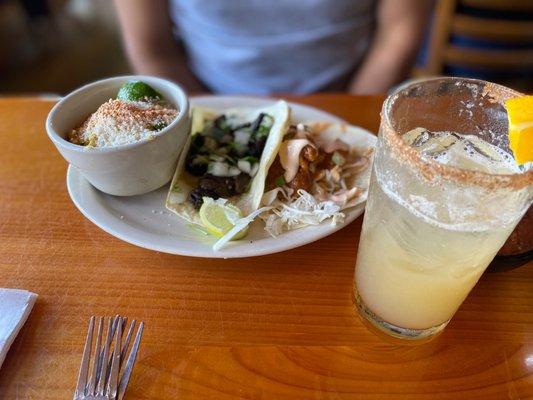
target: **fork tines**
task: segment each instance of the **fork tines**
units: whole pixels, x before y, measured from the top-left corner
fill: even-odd
[[[105,340],[102,342],[105,322],[103,317],[91,317],[78,378],[77,388],[74,396],[74,400],[89,400],[93,399],[112,400],[119,400],[123,398],[133,367],[140,344],[144,323],[140,321],[134,341],[130,349],[130,343],[135,329],[136,321],[131,321],[123,342],[124,333],[126,330],[127,318],[118,316],[108,318]],[[93,337],[96,321],[98,325],[96,332],[96,342],[93,353]]]

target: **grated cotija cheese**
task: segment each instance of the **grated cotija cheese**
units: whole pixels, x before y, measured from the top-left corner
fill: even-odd
[[[68,140],[75,144],[91,147],[106,147],[123,145],[145,140],[153,139],[158,131],[172,122],[176,117],[178,112],[175,108],[164,102],[130,101],[125,101],[117,99],[111,99],[103,104],[78,127],[69,133]]]

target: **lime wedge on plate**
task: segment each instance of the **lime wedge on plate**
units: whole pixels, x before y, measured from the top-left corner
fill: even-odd
[[[199,211],[199,215],[202,222],[207,231],[212,235],[220,238],[232,229],[237,221],[243,217],[239,208],[222,199],[216,200],[216,201],[208,197],[203,197],[203,203]],[[232,240],[240,239],[246,235],[248,231],[248,227],[246,227],[232,238]]]
[[[128,81],[122,85],[118,92],[117,99],[125,101],[140,101],[145,99],[162,100],[162,95],[152,88],[152,87],[145,83],[140,81]]]

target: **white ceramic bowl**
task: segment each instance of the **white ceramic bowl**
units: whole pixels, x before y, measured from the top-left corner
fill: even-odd
[[[190,126],[189,102],[186,93],[177,85],[164,79],[148,76],[121,76],[102,80],[81,87],[60,100],[50,112],[46,121],[46,129],[48,135],[66,161],[73,165],[94,186],[103,192],[113,195],[128,196],[146,193],[156,189],[169,182],[173,174],[177,160],[187,138]],[[121,85],[128,80],[141,80],[163,95],[165,99],[175,105],[179,112],[175,120],[156,134],[154,139],[130,144],[110,147],[89,148],[71,143],[65,139],[67,133],[79,125],[102,104],[111,98],[115,98]]]

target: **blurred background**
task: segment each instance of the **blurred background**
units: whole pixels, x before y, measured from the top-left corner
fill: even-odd
[[[107,0],[0,0],[0,93],[30,93],[43,92],[63,94],[87,82],[104,77],[128,73],[130,69],[122,50],[119,30],[112,2]]]
[[[0,94],[65,93],[87,82],[104,77],[132,72],[122,48],[120,32],[112,0],[0,0]],[[412,69],[411,77],[442,75],[470,76],[498,82],[524,92],[533,92],[533,0],[435,0],[433,4],[432,17],[426,29],[424,42],[420,49],[416,64]]]

